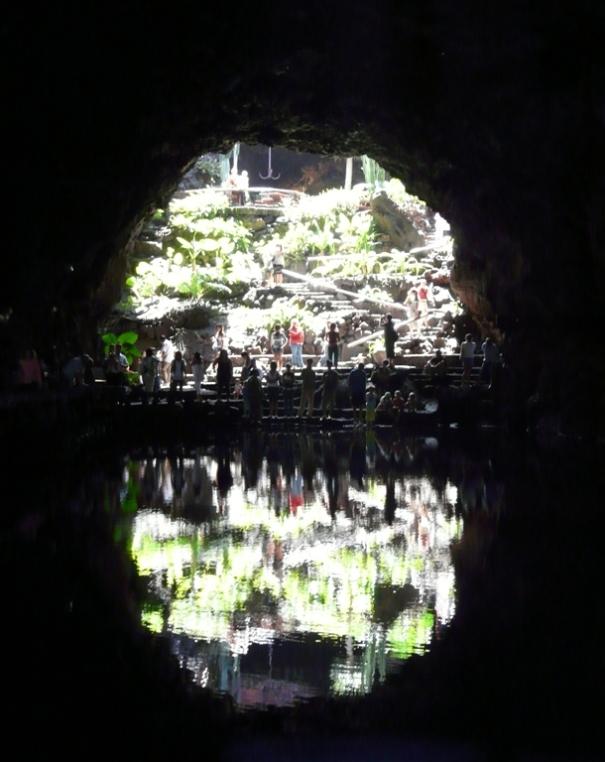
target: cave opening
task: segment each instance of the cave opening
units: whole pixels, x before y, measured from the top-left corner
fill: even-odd
[[[393,356],[396,363],[423,366],[437,349],[453,359],[457,350],[456,328],[464,318],[462,307],[449,287],[454,245],[447,222],[369,156],[340,157],[237,142],[226,153],[212,152],[200,155],[182,177],[173,194],[146,221],[129,249],[124,291],[105,324],[104,337],[136,336],[139,354],[149,347],[160,351],[161,336],[169,336],[189,363],[198,351],[208,368],[216,355],[214,335],[221,324],[227,337],[225,344],[237,364],[243,351],[252,354],[261,365],[271,360],[271,334],[276,323],[288,328],[295,320],[305,336],[299,358],[294,347],[286,346],[284,361],[299,366],[308,356],[325,366],[329,325],[336,323],[341,338],[340,364],[381,362],[385,358],[384,323],[386,314],[392,314],[397,335]],[[277,249],[283,261],[277,273],[272,264]]]

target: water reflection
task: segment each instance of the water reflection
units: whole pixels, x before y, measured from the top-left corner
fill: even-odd
[[[169,637],[181,664],[190,670],[198,684],[231,694],[239,705],[286,705],[312,695],[368,692],[410,654],[422,653],[453,615],[455,604],[451,543],[461,535],[462,525],[458,489],[446,474],[452,471],[452,462],[444,469],[435,468],[436,439],[380,441],[371,433],[367,436],[271,435],[245,437],[237,448],[224,444],[191,452],[146,453],[130,461],[125,471],[124,499],[137,504],[131,527],[131,549],[141,574],[148,578],[148,599],[143,613],[146,626]],[[459,481],[474,506],[480,489],[462,469]],[[427,457],[432,461],[430,478],[422,464]]]

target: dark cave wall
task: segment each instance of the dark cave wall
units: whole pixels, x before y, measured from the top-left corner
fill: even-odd
[[[82,9],[61,2],[31,18],[12,10],[3,23],[5,91],[15,96],[3,124],[8,167],[5,180],[16,203],[6,246],[7,273],[0,288],[1,313],[12,310],[11,331],[40,346],[90,340],[97,320],[119,294],[124,249],[146,214],[169,194],[193,159],[206,150],[219,150],[237,140],[338,155],[370,154],[451,222],[458,246],[454,285],[481,325],[499,329],[526,393],[536,390],[541,370],[560,356],[573,372],[598,339],[603,298],[605,61],[600,40],[604,20],[598,4],[490,3],[463,3],[307,3],[297,8],[258,2],[254,7],[205,9],[187,4],[155,13],[139,2]],[[575,376],[551,373],[557,384],[547,392],[557,404],[578,384]],[[602,371],[597,358],[585,382]]]

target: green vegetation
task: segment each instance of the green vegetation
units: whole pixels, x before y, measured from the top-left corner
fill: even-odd
[[[431,229],[430,212],[422,201],[407,193],[403,184],[397,179],[386,180],[384,171],[372,160],[364,157],[367,186],[357,186],[351,190],[333,189],[314,196],[303,196],[299,203],[286,206],[281,217],[271,223],[230,206],[227,194],[208,190],[186,192],[173,199],[166,210],[156,210],[149,224],[157,236],[157,255],[133,258],[126,284],[127,292],[121,308],[139,310],[163,297],[175,300],[194,300],[209,305],[238,304],[249,288],[262,283],[270,267],[271,258],[277,244],[282,245],[287,267],[299,262],[306,262],[308,272],[321,277],[354,277],[362,279],[371,276],[417,274],[424,268],[413,256],[402,253],[392,255],[389,242],[379,235],[371,211],[372,194],[378,190],[385,192],[422,235]],[[304,322],[305,314],[295,314],[297,307],[267,318],[267,322],[295,317]]]
[[[118,335],[108,332],[102,335],[101,339],[103,343],[105,356],[108,356],[116,344],[120,344],[123,352],[129,364],[132,365],[134,359],[141,356],[140,350],[135,346],[138,339],[138,334],[132,331],[127,331]]]
[[[376,161],[367,155],[363,155],[361,158],[362,164],[362,169],[365,181],[367,185],[374,189],[383,184],[387,179],[387,173]]]

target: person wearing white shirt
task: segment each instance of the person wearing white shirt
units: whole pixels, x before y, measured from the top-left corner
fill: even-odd
[[[161,336],[160,357],[160,365],[161,375],[164,382],[167,386],[170,382],[171,374],[171,365],[174,358],[174,346],[171,340],[167,336],[163,335]]]
[[[460,357],[463,367],[463,380],[469,380],[474,363],[474,359],[476,350],[476,343],[472,340],[472,336],[469,332],[465,337],[465,341],[461,343],[460,352]]]

